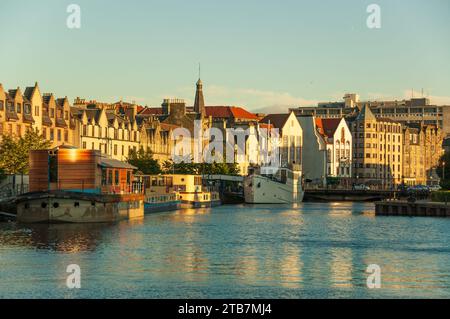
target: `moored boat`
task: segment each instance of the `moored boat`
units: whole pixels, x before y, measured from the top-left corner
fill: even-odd
[[[17,207],[17,220],[22,223],[104,223],[113,222],[135,218],[143,216],[143,196],[140,194],[99,194],[64,191],[45,191],[25,194],[16,199]]]
[[[176,210],[179,209],[212,207],[221,205],[219,193],[214,187],[203,185],[203,181],[202,176],[185,174],[166,174],[164,175],[137,175],[136,179],[144,185],[145,201],[145,213],[149,213]]]
[[[137,168],[132,165],[102,156],[99,151],[62,147],[51,150],[40,150],[30,152],[30,193],[19,196],[16,200],[17,206],[17,221],[25,223],[99,223],[112,222],[144,216],[144,197],[141,184],[133,182],[133,171]]]
[[[280,168],[273,174],[262,174],[258,171],[251,174],[244,179],[244,190],[245,202],[251,204],[290,204],[302,202],[304,195],[300,166],[295,164],[290,166],[287,168]]]
[[[135,175],[136,180],[140,182],[144,187],[144,205],[146,214],[160,212],[177,210],[181,208],[181,202],[177,193],[173,189],[173,180],[172,176],[166,175],[142,175]]]

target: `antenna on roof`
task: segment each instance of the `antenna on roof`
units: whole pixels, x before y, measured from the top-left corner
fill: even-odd
[[[198,77],[200,80],[201,76],[201,64],[199,61],[198,70]]]

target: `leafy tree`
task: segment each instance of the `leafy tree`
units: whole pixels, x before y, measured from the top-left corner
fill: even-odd
[[[47,149],[52,145],[35,130],[27,130],[24,136],[15,139],[9,135],[4,135],[0,145],[0,168],[7,174],[27,174],[29,169],[29,154],[31,150],[36,150]]]
[[[436,171],[438,175],[441,179],[441,186],[445,189],[450,189],[450,153],[445,153],[441,158],[439,165],[436,170]],[[444,166],[445,168],[445,173],[444,170]]]
[[[166,161],[163,165],[164,168],[163,171],[168,174],[174,173],[177,174],[184,174],[207,175],[239,175],[239,169],[237,164],[219,163],[187,163],[183,162],[174,164]]]
[[[47,140],[35,130],[27,130],[24,136],[18,138],[14,138],[9,135],[4,135],[2,140],[0,143],[0,169],[4,174],[17,175],[22,175],[22,181],[21,185],[23,193],[23,175],[28,174],[29,168],[29,153],[33,150],[38,150],[47,149],[50,147],[51,143]],[[13,187],[15,190],[15,176],[13,179]]]
[[[152,152],[148,150],[144,150],[142,147],[137,151],[132,150],[129,155],[127,162],[132,165],[137,167],[142,173],[149,175],[155,175],[161,173],[161,168],[157,160],[153,159]]]

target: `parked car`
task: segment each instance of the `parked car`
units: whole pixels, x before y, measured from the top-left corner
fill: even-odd
[[[443,188],[439,185],[433,185],[429,186],[430,191],[439,191]]]
[[[364,184],[356,184],[354,185],[353,186],[353,190],[366,191],[370,190],[370,187]]]

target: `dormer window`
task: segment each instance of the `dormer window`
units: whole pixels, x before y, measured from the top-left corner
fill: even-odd
[[[0,111],[3,111],[4,107],[4,101],[0,101]]]
[[[52,119],[55,115],[55,109],[54,108],[50,108],[50,116]]]
[[[14,104],[12,102],[8,102],[7,106],[7,110],[12,113],[14,113],[15,109],[14,108]]]
[[[24,107],[24,113],[27,114],[31,114],[31,105],[29,104],[25,104]]]
[[[21,103],[17,103],[17,113],[21,113],[21,109],[22,107]]]

